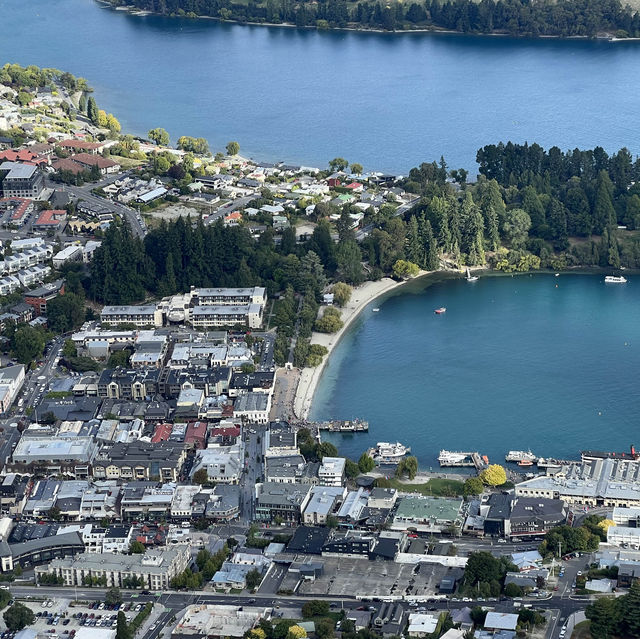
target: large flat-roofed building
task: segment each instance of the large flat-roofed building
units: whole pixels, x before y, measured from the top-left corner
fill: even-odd
[[[25,370],[22,364],[18,365],[10,366],[0,369],[0,409],[2,413],[7,412],[11,406],[22,386],[25,378]]]
[[[234,484],[240,483],[239,482],[242,471],[244,449],[239,443],[232,446],[215,446],[200,450],[196,454],[192,469],[192,474],[201,469],[206,469],[209,480],[217,483]]]
[[[234,418],[243,418],[250,422],[254,423],[267,424],[269,420],[269,414],[271,407],[271,396],[264,393],[243,393],[237,397],[234,403],[233,412]]]
[[[24,164],[16,162],[2,162],[0,165],[0,185],[5,198],[10,198],[14,197],[21,198],[37,199],[43,191],[44,185],[44,179],[42,174],[35,165]]]
[[[123,587],[123,580],[127,577],[138,577],[144,583],[144,587],[155,590],[168,589],[170,580],[186,568],[190,558],[189,545],[184,545],[161,550],[148,550],[143,554],[122,555],[109,553],[83,553],[71,558],[55,559],[46,566],[36,567],[36,579],[39,581],[42,574],[54,574],[63,579],[65,586],[83,586],[83,580],[88,576],[94,578],[106,578],[107,587]]]
[[[190,309],[189,314],[189,321],[194,327],[202,329],[229,326],[242,325],[251,328],[260,328],[262,325],[262,318],[263,306],[256,304],[240,305],[231,306],[221,305],[212,305],[196,306]]]
[[[580,464],[564,466],[552,476],[537,477],[517,484],[515,488],[515,496],[530,497],[544,497],[550,499],[561,499],[570,504],[594,507],[625,507],[640,506],[640,492],[638,488],[640,481],[640,463],[634,459],[617,459],[608,458],[587,460]]]
[[[165,482],[177,481],[180,468],[185,458],[185,451],[182,443],[168,441],[154,444],[138,440],[130,443],[116,443],[110,449],[102,451],[98,457],[94,460],[93,473],[94,478],[105,479],[148,480],[155,478]]]
[[[299,522],[303,511],[309,501],[311,489],[311,485],[274,483],[267,482],[258,486],[258,494],[256,508],[256,520],[270,522],[279,517],[284,522]]]
[[[460,527],[462,523],[462,511],[463,501],[459,499],[437,497],[415,496],[405,496],[399,500],[393,521],[392,528],[405,530],[409,528],[427,532],[440,532],[445,529],[453,526]]]
[[[96,455],[97,445],[93,438],[88,436],[57,437],[51,438],[22,436],[13,453],[11,464],[12,469],[18,472],[29,470],[33,475],[37,472],[43,472],[49,475],[66,474],[85,479],[89,477],[90,467]]]
[[[308,502],[305,507],[303,513],[303,523],[307,525],[325,525],[329,516],[335,511],[338,505],[344,498],[346,494],[346,488],[341,487],[323,486],[314,486],[311,491]]]
[[[59,295],[63,295],[65,291],[64,284],[64,280],[60,279],[46,284],[41,287],[28,291],[24,296],[25,302],[33,307],[37,316],[46,315],[47,306],[47,302],[55,298]]]
[[[257,625],[258,621],[263,618],[268,620],[270,616],[270,609],[261,607],[209,604],[207,605],[192,605],[187,607],[173,630],[171,635],[172,639],[198,639],[204,637],[214,639],[227,638],[240,638]]]
[[[110,325],[127,324],[133,324],[139,328],[150,327],[162,327],[162,312],[158,309],[156,305],[149,305],[133,306],[129,305],[127,306],[106,306],[102,309],[100,318],[102,323]]]
[[[169,324],[191,323],[194,327],[203,329],[239,325],[255,328],[261,327],[263,311],[266,301],[266,292],[263,287],[241,288],[198,288],[192,287],[190,292],[165,298],[159,303],[158,307]]]
[[[339,457],[324,457],[318,472],[319,482],[321,485],[326,486],[338,487],[343,485],[345,474],[346,459]]]
[[[520,497],[512,501],[510,517],[510,537],[527,537],[544,535],[553,527],[561,525],[566,521],[567,511],[565,503],[561,500],[554,500],[542,498],[528,498]]]
[[[231,306],[253,304],[264,305],[266,302],[266,290],[262,287],[254,287],[250,288],[192,288],[191,293],[192,299],[195,304],[200,306],[207,305],[212,305],[216,306],[221,305]]]

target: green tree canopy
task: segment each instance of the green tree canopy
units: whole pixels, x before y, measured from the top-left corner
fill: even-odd
[[[26,626],[31,625],[35,622],[35,616],[31,609],[21,603],[16,602],[4,612],[3,617],[8,629],[15,632],[24,629]]]

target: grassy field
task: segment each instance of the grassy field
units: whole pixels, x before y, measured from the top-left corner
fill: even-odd
[[[406,483],[394,478],[389,480],[392,487],[399,491],[406,492],[412,492],[428,496],[457,496],[462,494],[464,484],[460,481],[448,479],[434,478],[423,484],[414,484]]]

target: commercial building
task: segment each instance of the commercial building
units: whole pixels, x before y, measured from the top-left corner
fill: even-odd
[[[89,478],[91,465],[97,453],[97,445],[93,438],[88,436],[55,437],[50,439],[36,436],[23,435],[13,452],[10,467],[17,472],[28,472],[32,474],[42,473],[48,476],[61,474],[65,474],[81,479]]]
[[[25,569],[44,563],[56,558],[72,556],[84,552],[84,544],[78,532],[71,532],[62,534],[46,536],[41,538],[36,538],[17,543],[9,544],[5,540],[0,541],[0,566],[3,572],[12,571],[17,564]]]
[[[161,550],[148,550],[143,554],[122,555],[107,553],[83,553],[71,558],[55,559],[46,566],[36,567],[36,578],[39,582],[41,574],[54,574],[63,579],[65,586],[82,586],[85,578],[105,578],[107,587],[123,587],[123,582],[126,578],[136,577],[141,580],[145,588],[156,590],[168,589],[170,580],[186,568],[190,559],[190,548],[186,545]]]
[[[463,501],[459,499],[437,497],[415,496],[405,496],[400,499],[393,519],[392,528],[398,530],[414,529],[425,532],[441,532],[445,529],[453,527],[460,528],[462,524],[462,511]]]
[[[300,523],[301,514],[310,499],[311,486],[299,484],[264,483],[257,486],[256,518],[260,521],[271,522],[277,519],[287,523]]]
[[[262,607],[225,605],[192,605],[187,607],[173,630],[171,635],[172,639],[198,639],[204,637],[209,639],[234,638],[244,637],[245,633],[255,627],[260,619],[270,619],[270,609]]]
[[[269,421],[269,415],[271,407],[271,396],[263,393],[250,392],[239,395],[234,402],[233,414],[234,418],[244,419],[251,423],[267,424]]]
[[[95,458],[93,469],[93,477],[100,479],[148,480],[156,478],[164,482],[173,482],[177,481],[180,468],[185,459],[185,452],[182,444],[174,442],[164,442],[153,444],[139,440],[129,443],[116,443],[110,449],[104,450]]]
[[[640,506],[640,492],[637,488],[640,477],[640,463],[632,458],[625,459],[600,458],[585,460],[582,464],[565,466],[551,476],[536,477],[517,484],[515,488],[515,495],[521,497],[544,497],[548,499],[561,499],[569,504],[593,507],[631,507]]]
[[[8,411],[20,390],[24,382],[25,376],[25,370],[22,364],[0,368],[0,410],[4,413]]]
[[[318,474],[320,463],[316,462],[307,463],[302,455],[298,455],[268,456],[264,457],[265,477],[265,481],[269,482],[284,483],[298,483],[315,485],[319,483]]]
[[[162,327],[162,312],[158,309],[156,305],[142,305],[140,306],[105,306],[101,312],[101,322],[108,325],[129,324],[133,324],[139,328],[158,327]]]
[[[345,471],[346,459],[338,457],[323,457],[318,473],[319,483],[324,486],[329,486],[338,487],[343,485],[345,476]]]
[[[303,511],[303,523],[306,525],[325,525],[329,516],[337,509],[338,505],[344,498],[346,494],[346,488],[341,487],[323,486],[314,486],[311,490],[309,497]]]
[[[196,456],[192,469],[192,475],[201,469],[206,469],[209,480],[217,483],[232,484],[238,484],[242,473],[244,454],[244,450],[241,444],[238,443],[231,446],[213,446],[209,448],[198,450]]]
[[[4,198],[21,198],[38,199],[44,188],[44,179],[42,174],[36,166],[22,163],[5,161],[0,164],[0,185]]]
[[[158,392],[160,376],[160,371],[155,368],[149,368],[130,370],[119,367],[115,369],[104,369],[100,375],[97,384],[97,397],[108,399],[121,399],[139,401],[149,399]]]

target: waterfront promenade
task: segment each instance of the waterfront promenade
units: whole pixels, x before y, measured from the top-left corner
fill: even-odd
[[[314,393],[323,371],[335,347],[352,322],[357,318],[364,308],[374,300],[411,280],[402,281],[398,282],[390,278],[384,278],[377,281],[370,281],[353,290],[350,300],[345,307],[340,309],[343,322],[343,326],[338,332],[331,334],[313,332],[310,343],[324,345],[329,351],[320,365],[314,368],[305,367],[301,373],[294,401],[293,410],[295,416],[300,419],[307,419],[311,408]],[[424,275],[428,272],[421,272],[420,275]]]

